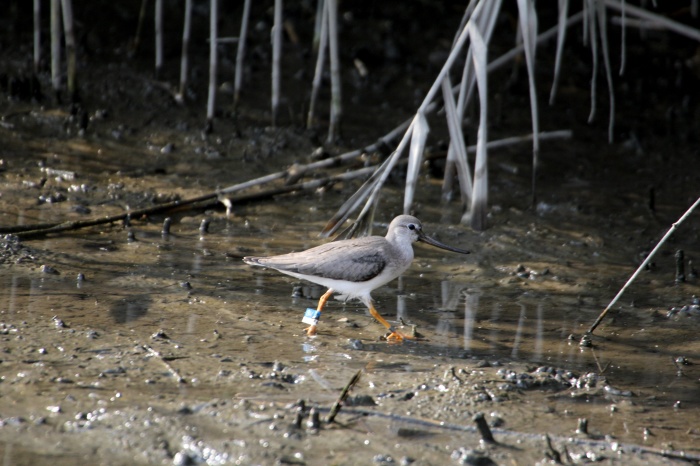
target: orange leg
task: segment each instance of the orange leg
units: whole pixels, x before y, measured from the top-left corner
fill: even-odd
[[[333,294],[333,289],[328,289],[320,298],[318,303],[317,310],[320,313],[328,300]],[[310,336],[316,335],[317,331],[317,325],[311,325],[305,329],[306,334]]]
[[[372,302],[370,300],[368,306],[370,312],[373,317],[388,329],[390,333],[387,337],[387,341],[392,342],[401,342],[405,339],[414,339],[414,337],[404,334],[395,329],[391,324],[382,317],[374,307]]]

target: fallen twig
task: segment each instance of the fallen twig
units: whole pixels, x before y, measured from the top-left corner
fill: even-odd
[[[386,419],[390,421],[410,424],[439,429],[466,432],[477,433],[476,427],[431,420],[376,411],[363,409],[350,408],[343,411],[346,414],[360,416],[372,416]],[[580,438],[571,438],[570,436],[542,434],[522,432],[498,428],[493,428],[493,432],[504,437],[514,437],[518,439],[540,439],[547,442],[547,436],[550,442],[554,441],[561,442],[567,445],[575,444],[592,448],[606,449],[611,448],[611,442],[607,440],[600,440]],[[669,450],[650,447],[634,444],[617,444],[618,449],[629,453],[650,454],[658,456],[691,462],[700,462],[700,455],[680,450]],[[329,408],[317,407],[318,412],[330,412]]]
[[[484,417],[483,413],[479,412],[473,416],[472,420],[473,420],[481,436],[483,442],[488,443],[496,443],[490,428]]]
[[[141,346],[151,355],[159,359],[165,366],[168,370],[175,378],[177,383],[186,383],[186,379],[180,375],[178,371],[163,357],[161,353],[155,350],[150,346],[145,344]]]
[[[604,0],[605,6],[619,11],[623,11],[632,16],[636,16],[642,20],[649,21],[657,25],[694,40],[700,41],[700,29],[685,25],[669,18],[646,10],[645,9],[621,2],[618,0]]]
[[[350,391],[359,381],[362,375],[363,369],[359,369],[353,376],[345,387],[344,387],[335,403],[332,406],[326,419],[326,423],[331,424],[339,412]]]
[[[49,224],[10,227],[0,228],[0,233],[11,233],[24,240],[42,237],[52,233],[56,233],[123,221],[127,217],[134,219],[145,216],[167,213],[186,207],[214,200],[218,203],[224,194],[235,192],[261,184],[279,178],[274,174],[236,185],[214,192],[188,199],[169,202],[155,206],[121,213],[115,215],[92,219]],[[287,193],[298,191],[312,191],[326,185],[369,175],[373,171],[374,167],[365,167],[360,169],[333,176],[315,179],[306,182],[272,188],[264,191],[244,195],[229,199],[230,204],[248,202]]]
[[[367,167],[333,176],[315,179],[307,182],[297,183],[306,174],[322,168],[328,168],[345,164],[368,152],[378,151],[392,139],[405,129],[402,125],[372,144],[362,149],[352,151],[312,163],[292,166],[287,169],[234,185],[213,192],[187,199],[179,200],[105,217],[76,221],[0,227],[0,234],[13,234],[22,239],[32,239],[56,233],[123,221],[127,217],[134,219],[144,216],[163,214],[202,203],[206,206],[218,203],[223,196],[263,185],[285,178],[286,185],[229,199],[231,204],[254,201],[296,191],[310,191],[326,185],[366,176],[375,171],[376,167]],[[531,140],[532,135],[525,135],[488,142],[489,149],[513,145]],[[540,140],[563,138],[567,139],[573,135],[570,130],[540,132]],[[476,146],[470,146],[466,149],[470,152],[475,151]]]
[[[610,303],[598,317],[593,324],[582,338],[590,338],[590,336],[600,323],[612,307],[617,302],[624,292],[644,269],[656,253],[660,248],[676,229],[692,212],[700,203],[700,198],[698,198],[692,206],[681,216],[677,222],[673,223],[671,227],[645,259],[635,272],[620,290]]]

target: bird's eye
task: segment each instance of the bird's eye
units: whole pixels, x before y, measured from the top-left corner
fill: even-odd
[[[412,224],[410,224],[406,227],[410,230],[414,230],[416,229],[416,225]]]

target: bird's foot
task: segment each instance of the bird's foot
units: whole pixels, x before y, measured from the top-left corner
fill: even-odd
[[[389,332],[383,336],[383,339],[390,343],[400,343],[406,340],[423,341],[425,339],[422,334],[418,333],[415,325],[411,325],[411,334],[406,334],[396,330],[393,326],[389,328]]]
[[[386,341],[390,343],[402,343],[405,339],[412,340],[416,338],[398,331],[394,330],[383,336]]]
[[[317,333],[317,326],[315,325],[311,325],[304,330],[308,337],[309,336],[315,336]]]

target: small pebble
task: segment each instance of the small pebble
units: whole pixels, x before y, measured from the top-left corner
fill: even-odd
[[[364,349],[364,345],[362,341],[358,339],[349,339],[348,341],[349,343],[351,348],[355,350],[362,350]]]
[[[42,265],[39,270],[43,273],[50,274],[59,275],[60,273],[58,270],[51,266],[46,265]]]
[[[167,340],[171,338],[165,333],[163,329],[159,329],[151,335],[151,339],[160,339]]]
[[[58,329],[64,328],[68,328],[67,324],[61,319],[57,317],[53,317],[52,319],[56,328],[60,328]]]

